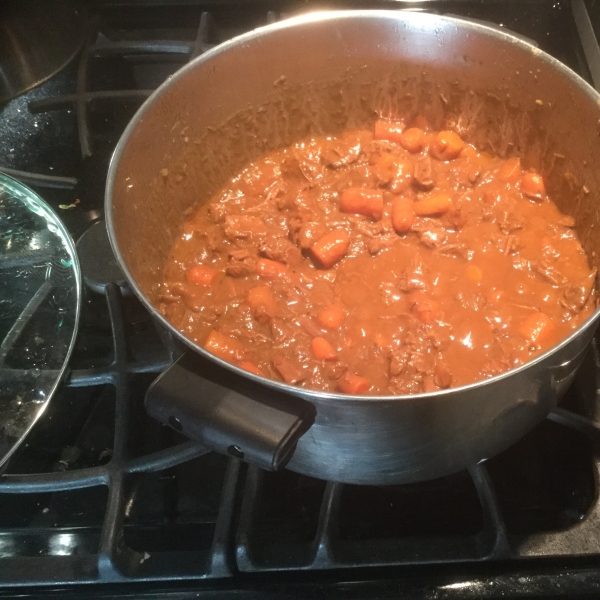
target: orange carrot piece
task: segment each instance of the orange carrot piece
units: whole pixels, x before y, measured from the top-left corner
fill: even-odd
[[[461,152],[464,146],[463,140],[455,133],[451,131],[440,131],[435,137],[430,146],[431,154],[437,159],[445,161],[451,160],[457,158]]]
[[[392,224],[396,232],[402,234],[408,232],[411,228],[414,222],[415,212],[412,199],[403,197],[399,197],[393,199],[392,206],[392,215],[391,213]]]
[[[273,356],[272,361],[273,365],[285,382],[289,384],[295,384],[305,379],[308,373],[303,371],[293,363],[287,359],[281,356]]]
[[[264,372],[258,367],[253,363],[249,361],[242,361],[239,366],[243,369],[254,374],[261,376],[265,376]]]
[[[323,337],[316,337],[311,340],[311,350],[315,358],[319,360],[330,361],[337,360],[338,356],[337,353],[331,344]]]
[[[430,216],[443,214],[452,208],[453,204],[452,198],[449,194],[440,193],[421,200],[413,204],[415,214],[421,216]]]
[[[423,130],[417,127],[411,127],[411,128],[404,130],[400,138],[400,143],[403,148],[412,153],[416,153],[421,151],[425,144],[425,134]]]
[[[343,393],[353,395],[360,395],[365,393],[369,389],[370,385],[369,381],[365,378],[347,371],[340,379],[338,383],[339,390]]]
[[[527,317],[520,325],[518,331],[524,338],[531,342],[541,342],[549,336],[554,329],[554,324],[549,316],[539,310]]]
[[[325,268],[330,268],[344,256],[350,244],[350,235],[343,229],[337,229],[331,231],[319,239],[311,248],[312,253]]]
[[[522,175],[521,180],[521,192],[528,197],[535,200],[543,200],[546,194],[544,180],[542,176],[534,172],[529,172]]]
[[[508,183],[515,184],[519,181],[522,172],[520,159],[517,157],[511,157],[502,163],[498,170],[497,175],[500,180]]]
[[[343,324],[345,317],[345,312],[341,304],[334,304],[318,312],[317,319],[320,324],[327,329],[332,330],[339,329]]]
[[[235,339],[227,336],[216,330],[212,330],[209,334],[204,344],[204,348],[218,357],[231,362],[241,360],[245,351],[245,348],[242,343]]]
[[[272,292],[271,289],[266,286],[256,286],[248,291],[246,299],[251,309],[255,311],[265,310],[269,315],[274,316],[278,307]]]
[[[187,270],[186,275],[187,280],[191,283],[204,286],[207,286],[211,285],[218,274],[218,271],[214,268],[199,264],[194,266]]]
[[[374,342],[378,347],[383,349],[385,348],[389,348],[391,344],[391,339],[387,336],[379,332],[375,334],[374,338]]]
[[[420,291],[416,291],[409,295],[409,302],[411,311],[415,317],[425,324],[433,324],[440,315],[440,306],[438,302],[430,298],[424,293]]]
[[[287,277],[289,274],[289,269],[281,263],[268,259],[262,258],[258,260],[256,267],[257,273],[261,276],[267,279],[275,279]]]
[[[468,265],[465,271],[466,277],[470,280],[475,283],[480,283],[482,279],[483,275],[481,269],[474,265]]]
[[[340,211],[345,213],[358,214],[370,217],[375,220],[381,220],[383,212],[383,191],[373,189],[358,187],[350,187],[342,192],[340,200]]]
[[[396,123],[380,120],[375,122],[374,129],[374,139],[379,140],[385,140],[397,143],[400,142],[401,135],[404,127],[402,123]]]
[[[372,165],[376,165],[384,169],[391,170],[394,166],[397,160],[391,154],[387,153],[378,154],[376,153],[372,153],[369,159],[369,163]]]

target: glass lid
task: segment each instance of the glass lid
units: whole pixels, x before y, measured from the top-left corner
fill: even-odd
[[[46,408],[64,373],[75,342],[81,303],[81,273],[74,245],[67,231],[51,208],[34,192],[7,176],[0,174],[0,466],[6,461],[22,441]]]

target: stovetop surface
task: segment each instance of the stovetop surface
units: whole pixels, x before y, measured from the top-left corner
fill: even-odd
[[[386,487],[339,485],[287,472],[270,473],[206,451],[149,418],[142,405],[147,386],[172,359],[172,350],[139,302],[111,283],[102,292],[86,289],[78,341],[65,383],[0,479],[0,570],[0,597],[43,594],[62,598],[84,594],[104,598],[135,594],[141,597],[298,598],[472,598],[569,596],[592,593],[600,584],[600,509],[598,505],[600,376],[599,340],[595,341],[573,386],[552,416],[505,453],[467,471],[426,483]],[[89,30],[85,47],[73,63],[46,83],[0,107],[0,168],[34,188],[58,213],[81,248],[86,236],[103,226],[103,193],[110,155],[129,119],[152,90],[193,56],[246,30],[313,8],[409,8],[486,20],[530,38],[593,84],[600,57],[597,47],[585,43],[600,17],[598,3],[581,1],[481,2],[477,0],[417,2],[245,2],[90,2],[83,5]]]

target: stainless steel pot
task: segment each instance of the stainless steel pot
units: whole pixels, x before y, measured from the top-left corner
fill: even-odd
[[[436,128],[452,126],[468,141],[502,156],[517,154],[544,174],[550,195],[563,211],[576,217],[580,239],[595,265],[599,267],[600,193],[600,95],[561,63],[522,40],[482,25],[445,17],[396,11],[351,11],[313,14],[262,28],[226,43],[191,62],[157,90],[140,109],[119,142],[110,167],[106,195],[106,213],[112,247],[136,294],[171,334],[199,357],[203,377],[222,371],[207,388],[179,372],[170,378],[188,388],[175,394],[179,401],[156,415],[209,446],[274,467],[290,457],[288,468],[316,477],[361,484],[413,482],[452,473],[498,453],[514,443],[548,414],[571,382],[600,318],[599,310],[558,346],[518,369],[472,385],[423,395],[390,397],[356,397],[305,390],[255,376],[215,358],[179,332],[158,313],[154,304],[165,260],[184,220],[184,211],[205,201],[237,170],[260,155],[309,134],[321,134],[355,126],[370,126],[376,116],[424,114]],[[263,452],[280,418],[244,405],[249,396],[256,406],[281,407],[295,398],[313,411],[288,410],[312,427],[294,443],[305,428],[294,425],[287,431],[287,447],[278,437],[276,458]],[[214,405],[206,390],[216,384],[218,405]],[[269,430],[258,443],[256,431],[261,428]],[[234,417],[223,419],[225,404]],[[197,419],[191,428],[186,420]]]

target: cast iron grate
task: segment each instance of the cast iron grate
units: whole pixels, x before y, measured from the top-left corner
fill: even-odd
[[[78,390],[98,390],[99,397],[113,407],[107,416],[103,403],[89,418],[112,421],[111,446],[99,454],[95,465],[80,467],[76,444],[64,448],[52,472],[7,472],[0,480],[0,505],[9,497],[21,504],[42,496],[60,504],[85,507],[95,497],[93,512],[106,505],[98,527],[90,532],[76,520],[67,527],[36,527],[29,520],[0,527],[0,578],[6,585],[220,578],[227,578],[243,572],[322,570],[366,566],[491,562],[528,557],[600,555],[600,542],[597,538],[600,514],[595,486],[600,470],[600,357],[597,337],[580,374],[563,406],[552,413],[543,427],[550,428],[550,440],[557,430],[573,432],[578,444],[589,445],[588,493],[577,504],[567,504],[567,520],[545,519],[535,531],[523,531],[496,483],[502,482],[501,467],[493,460],[437,484],[422,484],[409,491],[417,500],[429,485],[439,485],[469,509],[455,514],[460,526],[449,525],[436,532],[425,529],[390,530],[356,526],[347,505],[387,493],[391,502],[405,502],[407,487],[402,490],[359,490],[336,483],[317,481],[290,473],[266,473],[232,459],[215,458],[193,442],[173,440],[166,432],[162,449],[146,452],[132,444],[145,385],[172,360],[172,348],[152,343],[143,356],[132,351],[130,302],[116,282],[110,282],[102,295],[89,294],[85,311],[93,316],[101,299],[108,307],[109,360],[89,360],[81,343],[62,393],[78,398]],[[88,90],[89,75],[95,61],[116,56],[134,56],[146,63],[172,62],[179,65],[238,31],[220,28],[214,12],[201,12],[194,37],[185,40],[161,38],[146,42],[112,36],[99,16],[93,23],[77,69],[75,92],[30,104],[31,112],[74,108],[82,156],[92,155],[90,105],[103,102],[142,101],[151,93],[151,88]],[[184,484],[181,468],[201,462],[218,473],[210,489],[217,516],[203,515],[185,520],[177,500]],[[587,59],[578,69],[596,83],[600,54],[583,0],[572,0],[572,15],[582,42],[583,57],[577,53],[566,63]],[[156,488],[154,477],[161,477],[162,526],[144,512],[143,496]],[[77,185],[75,178],[12,173],[30,185],[69,188]],[[278,20],[282,12],[262,12],[255,25]],[[200,540],[189,549],[181,540],[192,535]],[[29,464],[21,457],[8,468]],[[445,12],[461,12],[454,5]],[[135,498],[132,492],[134,488],[142,491]],[[279,498],[289,492],[293,499]],[[439,2],[433,8],[451,5]],[[293,514],[295,523],[285,517]]]

